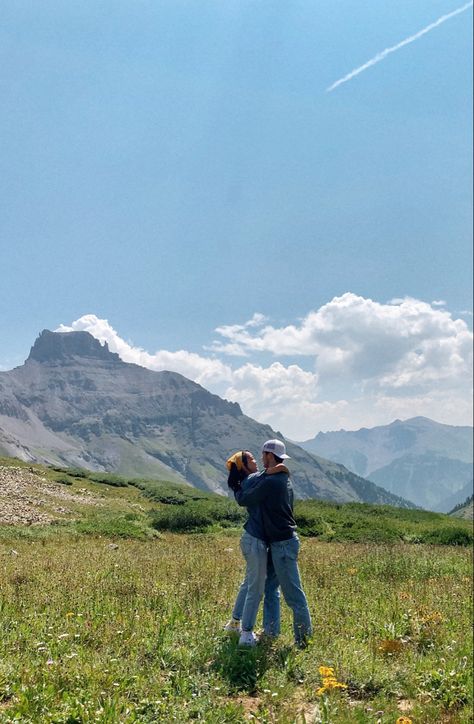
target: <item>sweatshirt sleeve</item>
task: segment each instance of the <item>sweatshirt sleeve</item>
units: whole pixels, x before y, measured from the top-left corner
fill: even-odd
[[[264,472],[255,476],[252,482],[252,485],[244,489],[237,490],[234,494],[237,503],[243,507],[247,507],[257,505],[266,498],[270,491],[272,486],[272,476],[267,476]]]

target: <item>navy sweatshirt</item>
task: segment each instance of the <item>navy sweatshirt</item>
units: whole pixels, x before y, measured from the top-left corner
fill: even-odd
[[[250,476],[252,484],[235,492],[235,499],[240,506],[249,507],[260,505],[266,540],[270,542],[282,541],[292,538],[296,530],[296,523],[293,516],[293,489],[288,474],[283,472],[272,475],[264,473],[257,473]]]

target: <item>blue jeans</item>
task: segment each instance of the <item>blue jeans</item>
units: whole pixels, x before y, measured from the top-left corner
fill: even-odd
[[[284,597],[286,602],[293,612],[293,627],[296,645],[303,645],[312,633],[311,619],[307,602],[302,586],[297,562],[300,545],[298,536],[294,534],[293,538],[283,541],[271,543],[271,551],[274,569]]]
[[[271,557],[268,552],[267,544],[263,541],[250,535],[244,530],[240,545],[247,564],[245,578],[239,589],[232,614],[233,618],[241,620],[243,630],[250,631],[254,628],[259,606],[264,594],[263,623],[264,633],[276,637],[280,632],[280,593],[278,587],[279,583],[275,573]]]

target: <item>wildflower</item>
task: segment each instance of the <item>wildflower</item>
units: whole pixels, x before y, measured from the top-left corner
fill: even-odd
[[[323,681],[323,687],[327,688],[328,689],[343,688],[341,689],[347,688],[347,685],[337,681],[337,679],[333,677],[328,677],[330,678],[324,678]]]
[[[330,667],[322,666],[320,666],[318,670],[320,675],[323,677],[327,677],[334,676],[334,668]]]
[[[403,716],[397,717],[396,724],[412,724],[412,720],[410,718]]]
[[[335,689],[347,689],[347,685],[337,681],[334,671],[333,667],[320,666],[318,670],[322,678],[322,685],[316,692],[316,696],[321,696],[328,691]]]
[[[66,617],[69,618],[73,617],[75,613],[70,611],[66,613]]]
[[[351,575],[355,575],[357,572],[357,568],[350,568],[346,571]]]

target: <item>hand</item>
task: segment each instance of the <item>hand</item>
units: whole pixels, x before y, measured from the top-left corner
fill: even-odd
[[[270,475],[274,474],[281,473],[283,472],[288,474],[289,472],[288,468],[282,463],[278,463],[278,464],[272,467],[266,469],[265,473]]]

